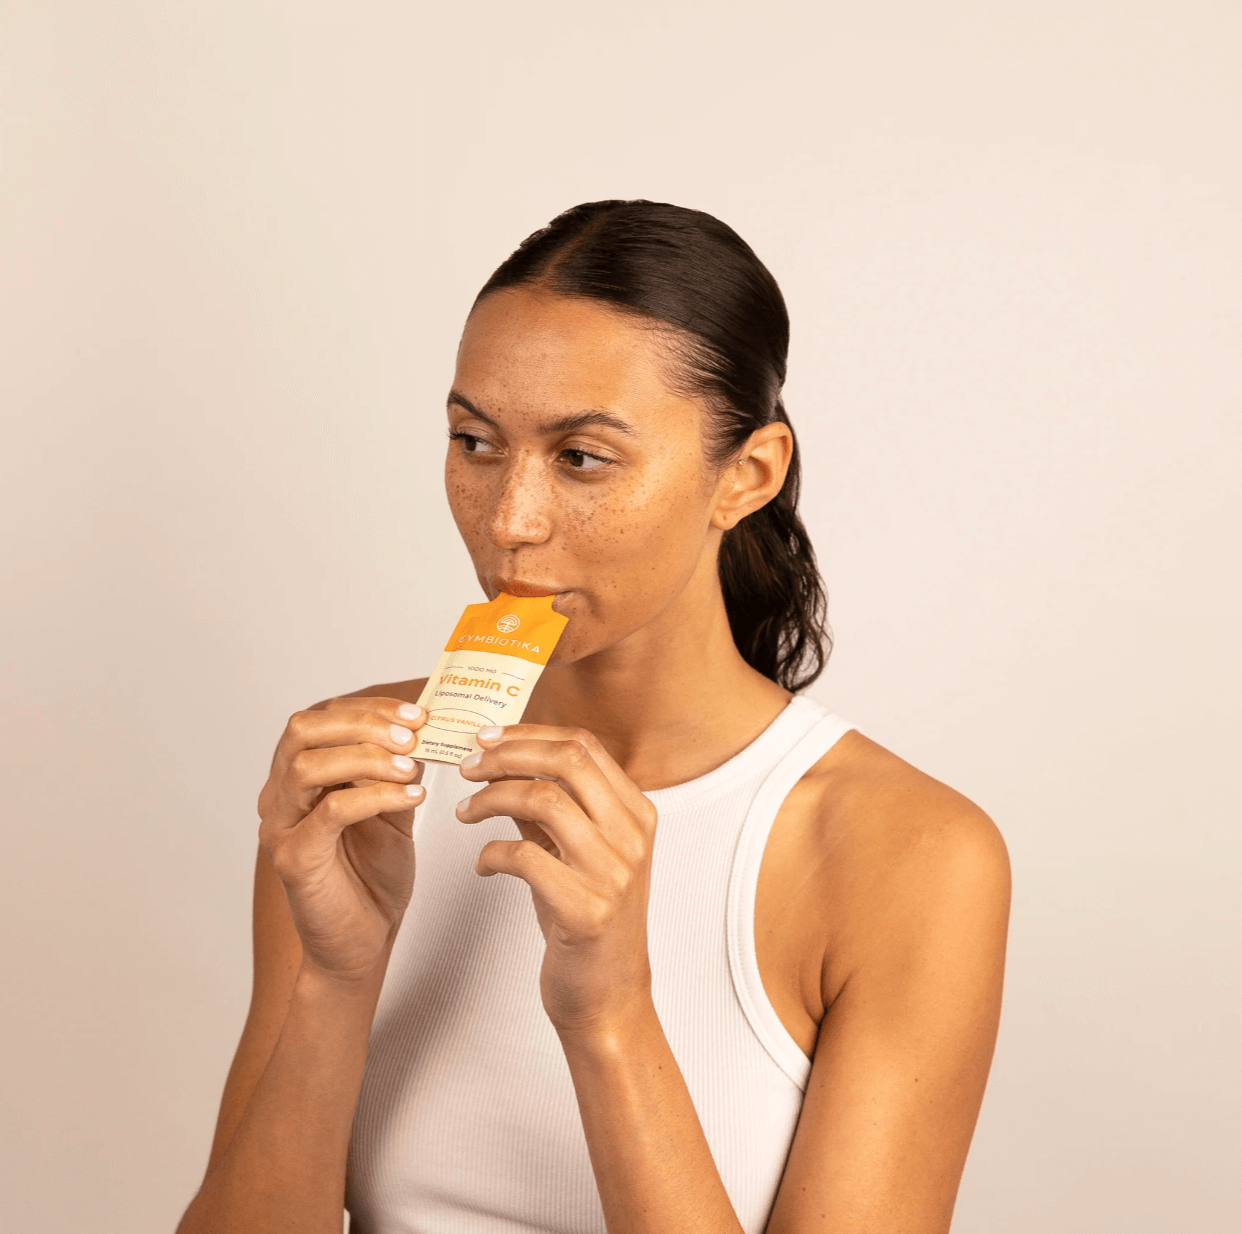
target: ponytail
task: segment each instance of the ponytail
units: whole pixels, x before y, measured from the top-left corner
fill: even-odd
[[[772,500],[723,534],[719,557],[719,575],[727,614],[735,643],[747,663],[791,692],[798,693],[818,678],[825,666],[832,639],[826,620],[826,595],[809,537],[797,509],[801,483],[799,446],[794,436],[792,456],[782,489]],[[778,401],[774,419],[789,425],[783,405]]]

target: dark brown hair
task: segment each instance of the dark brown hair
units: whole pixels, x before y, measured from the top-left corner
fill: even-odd
[[[725,466],[756,429],[775,421],[789,424],[780,393],[785,379],[789,332],[788,314],[776,280],[740,236],[724,223],[701,211],[640,199],[594,201],[572,207],[526,238],[485,283],[474,302],[499,289],[537,284],[557,293],[600,301],[654,323],[669,327],[676,362],[671,374],[679,392],[701,401],[710,410],[709,462]],[[723,534],[718,569],[731,632],[747,663],[791,691],[802,690],[821,674],[831,647],[824,588],[806,530],[797,511],[800,482],[800,455],[795,437],[790,467],[779,495]]]

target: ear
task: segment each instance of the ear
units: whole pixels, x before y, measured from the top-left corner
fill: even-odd
[[[781,490],[792,458],[793,440],[789,426],[775,421],[755,431],[743,446],[735,460],[721,475],[716,492],[716,503],[709,525],[726,531],[773,499]]]

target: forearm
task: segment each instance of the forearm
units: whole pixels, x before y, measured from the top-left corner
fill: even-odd
[[[670,1048],[653,1006],[648,1005],[623,1025],[602,1032],[560,1034],[575,1087],[586,1138],[609,1234],[741,1234],[742,1229],[717,1170],[686,1084]]]
[[[304,966],[298,976],[281,1034],[227,1149],[182,1218],[176,1234],[272,1234],[291,1230],[303,1234],[340,1234],[346,1159],[351,1128],[360,1090],[369,1036],[384,969],[379,971],[365,982],[347,987],[335,984],[312,968]]]

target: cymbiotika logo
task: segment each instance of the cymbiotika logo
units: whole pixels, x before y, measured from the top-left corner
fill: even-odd
[[[498,630],[503,633],[510,633],[518,629],[521,623],[519,618],[514,614],[510,613],[503,616],[496,623]]]

